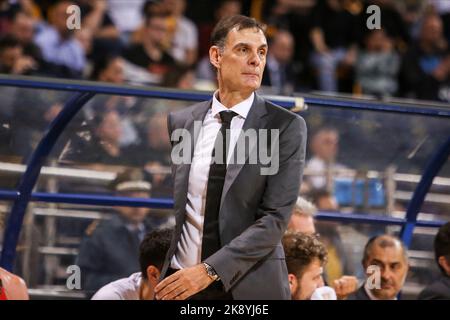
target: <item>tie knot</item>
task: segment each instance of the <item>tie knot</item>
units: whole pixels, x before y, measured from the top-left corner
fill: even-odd
[[[229,126],[233,118],[234,117],[238,115],[236,112],[232,111],[221,111],[219,114],[219,115],[221,119],[222,123],[224,123],[228,126]]]

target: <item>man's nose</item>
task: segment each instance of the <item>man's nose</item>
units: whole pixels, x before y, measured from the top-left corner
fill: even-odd
[[[258,53],[256,52],[252,52],[251,56],[250,57],[249,64],[256,67],[260,65],[261,61],[261,59]]]
[[[392,278],[393,274],[392,270],[388,269],[390,268],[385,268],[381,273],[382,280],[387,281],[388,281]]]

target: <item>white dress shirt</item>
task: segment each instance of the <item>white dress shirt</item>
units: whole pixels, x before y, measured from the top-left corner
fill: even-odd
[[[212,153],[216,137],[221,127],[221,123],[219,112],[230,110],[235,112],[239,115],[233,118],[230,125],[230,139],[229,150],[233,150],[249,111],[253,103],[254,97],[254,92],[245,100],[235,105],[231,108],[227,108],[219,102],[217,98],[218,92],[213,94],[212,106],[208,111],[204,119],[195,147],[190,170],[186,209],[186,218],[183,226],[180,240],[177,246],[177,250],[171,261],[171,267],[175,269],[181,269],[193,266],[201,262],[202,237],[207,185],[210,166],[212,159]],[[233,152],[229,152],[227,156],[227,165],[233,153]]]
[[[99,289],[91,299],[92,300],[140,300],[140,289],[142,281],[142,275],[140,271],[131,275],[130,277],[117,280],[106,285]]]

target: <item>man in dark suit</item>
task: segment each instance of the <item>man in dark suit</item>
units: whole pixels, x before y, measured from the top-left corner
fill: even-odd
[[[253,19],[242,16],[233,16],[220,21],[213,31],[209,59],[216,69],[219,87],[211,100],[197,104],[168,116],[168,127],[173,147],[172,152],[176,228],[162,273],[164,278],[156,288],[156,299],[290,299],[290,294],[285,257],[281,241],[297,198],[304,164],[306,137],[306,125],[301,117],[263,99],[254,92],[260,87],[267,56],[267,43],[263,27]],[[269,162],[264,162],[259,155],[270,149]],[[268,132],[275,133],[275,138],[271,135],[263,137]],[[174,158],[175,153],[185,159]]]
[[[366,280],[359,290],[349,296],[347,300],[396,300],[398,295],[402,288],[405,282],[409,268],[407,252],[403,244],[398,238],[386,234],[372,237],[366,245],[364,251],[364,256],[362,262],[368,278]]]
[[[81,269],[83,274],[82,281],[83,289],[93,293],[109,282],[128,276],[133,273],[139,271],[139,245],[146,234],[158,226],[148,220],[149,208],[117,207],[117,212],[111,219],[93,223],[86,231],[86,235],[82,241],[76,263]],[[128,170],[118,176],[113,183],[113,187],[117,196],[143,198],[150,198],[151,184],[145,180],[141,171]]]
[[[436,261],[442,273],[441,277],[430,285],[425,288],[419,295],[418,299],[423,300],[450,300],[450,222],[449,222],[440,227],[435,239],[434,244],[435,253]]]

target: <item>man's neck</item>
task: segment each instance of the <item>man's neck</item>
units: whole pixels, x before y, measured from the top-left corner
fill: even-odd
[[[253,92],[248,92],[230,91],[219,89],[216,99],[217,98],[221,104],[228,108],[230,108],[243,101],[250,97],[251,93]]]
[[[139,300],[154,300],[154,292],[149,286],[146,279],[142,278],[141,281],[139,293]]]

